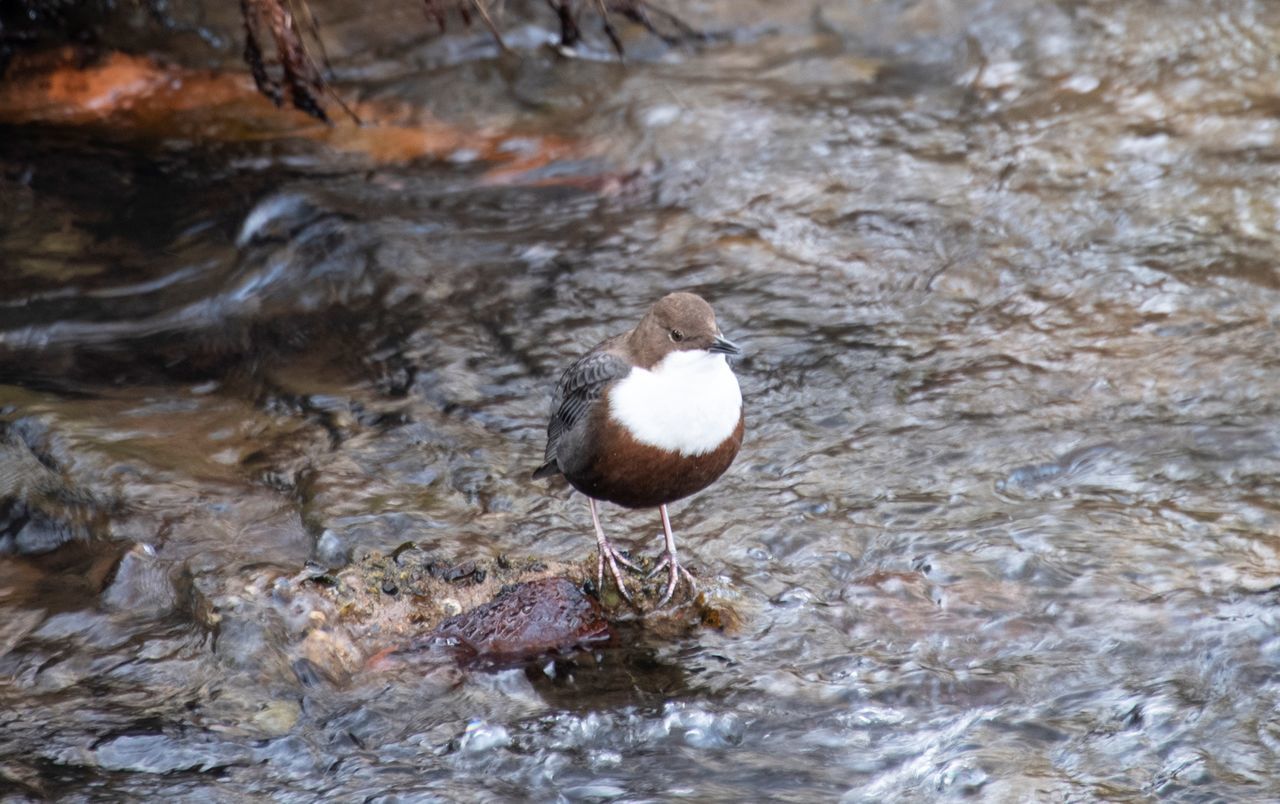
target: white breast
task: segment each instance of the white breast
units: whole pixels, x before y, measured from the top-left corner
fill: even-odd
[[[686,457],[710,453],[735,431],[741,414],[742,400],[738,383],[723,354],[698,350],[672,352],[650,370],[635,368],[610,392],[610,417],[627,427],[638,441],[647,445],[675,452]]]

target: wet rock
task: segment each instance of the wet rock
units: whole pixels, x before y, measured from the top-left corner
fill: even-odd
[[[0,784],[8,788],[7,795],[14,801],[37,800],[48,800],[50,797],[37,770],[24,762],[12,761],[6,761],[0,764]],[[28,797],[26,799],[17,797],[19,792]]]
[[[215,651],[226,668],[261,682],[271,679],[295,687],[344,686],[361,674],[414,663],[427,675],[459,662],[489,666],[609,641],[613,621],[631,620],[649,636],[661,640],[676,638],[696,627],[732,630],[739,619],[735,602],[718,593],[638,619],[637,610],[610,594],[599,597],[587,591],[595,571],[594,559],[572,564],[525,558],[447,560],[409,541],[388,554],[371,552],[341,570],[332,571],[312,562],[290,576],[267,567],[227,589],[209,589],[210,604],[203,622],[217,634]],[[249,723],[259,703],[231,706],[223,697],[227,721]],[[636,587],[646,602],[661,594],[664,578]]]
[[[137,733],[109,737],[94,747],[93,753],[98,765],[109,770],[159,774],[191,769],[202,771],[250,761],[251,755],[248,748],[206,733],[197,733],[173,735],[157,733]]]
[[[314,560],[319,563],[328,567],[335,568],[345,565],[350,559],[350,549],[345,540],[331,529],[325,529],[317,540],[314,552]]]
[[[427,554],[413,542],[405,542],[396,548],[391,557],[396,566],[409,566],[416,562],[426,564],[429,560]]]
[[[483,583],[486,572],[482,569],[478,569],[474,561],[465,561],[458,565],[450,568],[443,572],[442,576],[445,581],[456,582],[468,579],[473,579],[478,583]]]
[[[17,419],[12,421],[0,421],[0,554],[32,555],[51,551],[70,541],[87,539],[105,520],[105,509],[86,491],[76,488],[66,477],[52,436],[40,422],[32,419]]]
[[[327,591],[326,583],[336,584],[338,579],[318,574],[310,567],[292,578],[271,569],[263,569],[231,589],[210,592],[209,605],[196,613],[215,635],[214,654],[228,671],[260,684],[274,681],[313,687],[325,682],[342,685],[362,665],[366,652],[356,641],[359,630],[339,621],[342,617]],[[248,721],[248,716],[236,715],[237,722]],[[247,702],[256,708],[261,701]]]
[[[318,687],[322,682],[332,680],[327,678],[323,671],[310,660],[305,658],[294,660],[292,667],[299,682],[305,687]]]
[[[455,640],[464,651],[477,658],[510,658],[532,656],[552,651],[605,642],[611,638],[610,627],[598,602],[586,596],[577,585],[562,577],[551,577],[506,588],[492,601],[444,621],[434,632],[433,637]]]
[[[321,670],[328,678],[336,683],[343,683],[359,668],[367,653],[356,642],[348,630],[340,626],[326,624],[324,616],[309,618],[313,625],[305,630],[305,635],[299,645],[291,648],[313,667]]]
[[[255,730],[266,736],[278,736],[288,733],[296,723],[301,715],[301,708],[295,701],[285,700],[278,700],[263,704],[261,709],[250,718],[249,723]]]
[[[56,519],[42,511],[30,508],[22,501],[9,500],[0,509],[0,553],[31,555],[48,552],[80,536],[80,529],[73,523]]]
[[[491,602],[503,594],[506,587],[557,576],[597,599],[607,620],[634,620],[642,614],[648,627],[658,627],[670,620],[677,628],[707,620],[711,624],[738,620],[729,612],[714,613],[715,609],[731,605],[713,584],[706,589],[710,593],[660,610],[655,607],[664,590],[666,577],[630,579],[637,606],[626,603],[609,583],[604,591],[594,590],[595,558],[576,563],[548,562],[533,558],[468,559],[457,563],[432,554],[409,541],[387,555],[371,552],[345,569],[317,580],[314,573],[300,575],[298,580],[328,586],[326,595],[336,603],[346,623],[358,622],[385,635],[401,634],[410,639],[439,625],[446,618]],[[637,559],[642,569],[647,568],[648,559]]]
[[[154,548],[149,545],[139,544],[124,552],[115,568],[111,579],[101,596],[102,603],[110,609],[134,615],[149,616],[159,616],[174,610],[178,602],[178,592],[171,578],[171,566],[157,558]]]
[[[15,682],[22,674],[22,657],[11,657],[11,653],[31,634],[41,625],[47,614],[41,609],[16,608],[10,605],[0,620],[0,674]],[[4,778],[4,766],[0,763],[0,779]]]

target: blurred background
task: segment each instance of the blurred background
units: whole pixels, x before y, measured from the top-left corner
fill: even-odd
[[[500,41],[471,6],[383,0],[244,3],[281,110],[254,87],[239,4],[185,1],[5,4],[0,88],[0,793],[12,800],[171,797],[203,801],[652,800],[1275,800],[1280,794],[1280,685],[1276,601],[1280,577],[1280,5],[1244,0],[898,0],[791,3],[671,0],[645,26],[610,4],[622,57],[594,3],[571,7],[581,35],[567,47],[563,22],[545,2],[485,3]],[[748,410],[745,448],[726,477],[672,511],[684,558],[741,613],[740,626],[659,636],[640,629],[629,646],[490,671],[414,666],[320,682],[295,670],[310,611],[287,583],[308,561],[331,569],[407,542],[451,559],[509,554],[575,562],[595,548],[583,498],[528,478],[541,459],[550,389],[568,361],[677,287],[703,293],[746,356],[736,365]],[[657,550],[657,517],[608,507],[605,525],[620,543]],[[262,27],[273,7],[297,14],[300,47]]]

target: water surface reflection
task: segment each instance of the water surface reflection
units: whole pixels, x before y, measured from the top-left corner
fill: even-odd
[[[1211,16],[1196,6],[1104,3],[842,4],[811,14],[780,10],[730,43],[616,66],[525,51],[520,81],[489,67],[483,52],[395,80],[378,73],[377,92],[409,97],[465,74],[497,116],[593,144],[592,155],[515,184],[485,182],[483,166],[446,162],[328,171],[322,154],[241,145],[221,152],[88,142],[83,134],[9,129],[1,139],[0,497],[0,546],[12,555],[0,565],[0,775],[20,793],[90,799],[106,788],[135,795],[419,798],[891,800],[906,797],[1275,799],[1279,744],[1275,592],[1280,565],[1280,347],[1275,256],[1280,239],[1273,49],[1280,21],[1272,5],[1242,2]],[[635,638],[635,645],[486,673],[430,664],[334,681],[297,673],[288,649],[310,627],[278,584],[311,558],[327,564],[410,540],[447,555],[530,554],[571,561],[591,549],[582,501],[532,485],[553,372],[673,286],[700,289],[750,353],[738,366],[749,412],[747,445],[727,479],[673,513],[694,569],[739,597],[740,629]],[[611,513],[611,526],[654,545],[651,516]]]

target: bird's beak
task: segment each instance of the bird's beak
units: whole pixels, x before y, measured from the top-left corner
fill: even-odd
[[[708,349],[709,352],[735,356],[743,354],[741,348],[721,335],[718,335]]]

